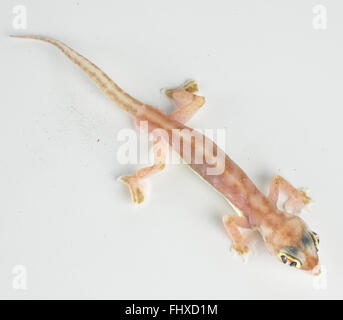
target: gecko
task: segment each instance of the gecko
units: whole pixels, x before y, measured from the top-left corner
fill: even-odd
[[[278,174],[271,179],[268,195],[264,195],[256,186],[242,169],[220,148],[209,138],[185,125],[205,103],[205,97],[199,94],[199,86],[195,80],[188,81],[179,87],[164,89],[165,95],[176,108],[169,115],[160,109],[137,100],[122,89],[104,72],[90,61],[62,42],[51,38],[32,35],[20,35],[12,37],[40,40],[51,44],[59,49],[72,61],[81,68],[110,100],[133,117],[136,128],[140,130],[144,121],[148,124],[146,133],[153,137],[154,163],[135,172],[127,175],[121,176],[120,180],[128,186],[133,202],[138,204],[143,203],[146,198],[146,183],[150,177],[164,169],[166,165],[166,152],[170,147],[175,150],[189,167],[223,196],[229,203],[237,214],[228,214],[223,217],[223,225],[232,241],[232,251],[242,256],[247,255],[252,249],[252,240],[259,233],[262,237],[267,249],[271,255],[276,257],[280,262],[293,268],[305,271],[313,275],[319,275],[321,271],[318,254],[319,248],[319,235],[311,230],[305,222],[299,215],[304,207],[310,203],[311,199],[303,189],[298,189],[293,186],[285,179]],[[278,198],[281,190],[287,197],[281,210],[278,206]],[[174,143],[172,137],[176,131],[179,143]],[[188,130],[192,131],[192,136],[181,133]],[[195,161],[196,156],[204,161]],[[156,134],[160,131],[164,131],[164,135]],[[210,170],[221,167],[221,170]]]

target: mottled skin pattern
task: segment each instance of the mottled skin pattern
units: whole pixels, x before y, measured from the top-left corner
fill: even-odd
[[[165,94],[175,106],[176,110],[168,115],[153,106],[147,105],[133,98],[118,86],[101,70],[88,60],[61,42],[53,39],[36,36],[19,36],[17,37],[36,39],[50,43],[58,48],[84,71],[115,104],[133,116],[136,127],[143,130],[141,124],[143,120],[148,122],[148,131],[155,139],[154,143],[155,161],[153,165],[139,170],[129,175],[123,176],[119,179],[128,185],[131,192],[132,200],[136,203],[142,203],[145,199],[145,179],[165,168],[166,152],[168,144],[177,151],[189,166],[228,200],[239,215],[226,215],[223,219],[224,225],[233,242],[233,250],[242,255],[246,254],[250,249],[251,233],[256,230],[261,234],[270,253],[278,258],[284,263],[315,274],[321,273],[317,254],[319,239],[306,225],[304,221],[296,215],[311,200],[304,191],[296,189],[288,182],[280,176],[274,177],[271,183],[268,197],[261,193],[240,167],[233,162],[218,146],[213,143],[211,148],[206,147],[206,143],[209,139],[187,127],[185,123],[200,109],[205,102],[205,98],[197,94],[199,85],[194,81],[190,81],[178,88],[164,90]],[[276,204],[279,196],[279,189],[289,196],[285,206],[288,212],[279,210]],[[217,174],[209,174],[208,170],[216,165],[222,166],[223,170]],[[171,140],[174,129],[179,129],[177,134],[180,142],[177,146]],[[196,163],[194,156],[196,152],[200,153],[203,163]],[[183,129],[189,129],[195,137],[190,137],[182,133]],[[164,135],[156,135],[157,129],[163,129]],[[203,138],[200,144],[196,137]],[[223,153],[224,157],[215,157]],[[207,159],[215,160],[215,165],[211,161]]]

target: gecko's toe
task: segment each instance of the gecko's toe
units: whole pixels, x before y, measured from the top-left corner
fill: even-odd
[[[181,88],[182,89],[190,93],[197,94],[199,93],[199,89],[198,82],[194,80],[191,80],[187,81],[181,86],[177,88],[163,88],[161,89],[161,93],[165,95],[168,98],[173,98],[173,93],[175,92],[179,92]]]
[[[249,251],[249,247],[245,245],[238,244],[234,244],[232,248],[232,249],[240,255],[243,255],[248,253]]]
[[[310,211],[310,205],[314,203],[313,202],[312,198],[308,196],[308,191],[305,189],[297,189],[295,197],[291,197],[286,201],[285,202],[283,206],[284,210],[288,213],[295,214],[299,214],[303,211]]]
[[[130,176],[121,176],[118,180],[126,184],[129,188],[132,200],[135,204],[140,204],[144,202],[145,200],[145,191],[146,187],[144,183],[138,179],[133,178]]]
[[[308,191],[309,193],[308,189],[302,188],[301,188],[297,190],[298,196],[300,198],[301,198],[304,204],[305,205],[310,204],[312,202],[312,198],[308,196]]]
[[[198,93],[199,91],[199,86],[197,81],[195,80],[190,80],[188,81],[183,85],[182,86],[183,89],[191,93]]]
[[[249,247],[245,246],[237,245],[233,245],[231,249],[231,252],[232,256],[240,258],[243,262],[244,263],[246,263],[247,262],[250,255],[250,252]]]

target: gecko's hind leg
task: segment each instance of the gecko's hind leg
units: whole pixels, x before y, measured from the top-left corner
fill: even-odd
[[[159,172],[164,169],[168,147],[167,143],[160,138],[155,140],[153,145],[154,153],[154,164],[150,166],[142,168],[132,174],[120,177],[119,180],[123,182],[128,185],[131,195],[132,201],[138,204],[143,203],[146,197],[146,179]]]
[[[302,208],[303,208],[313,200],[307,195],[305,191],[301,189],[297,189],[290,184],[287,180],[280,176],[276,175],[273,178],[270,184],[270,188],[268,198],[276,204],[279,198],[279,194],[280,188],[288,197],[287,201],[284,204],[284,209],[288,212],[295,214],[299,214]]]
[[[225,228],[229,235],[233,243],[232,250],[240,255],[244,256],[244,255],[248,254],[254,243],[255,238],[255,234],[250,225],[248,221],[244,216],[227,215],[223,217],[223,221]]]
[[[203,106],[205,102],[205,98],[196,94],[199,91],[198,84],[195,80],[192,80],[187,82],[183,85],[177,88],[168,89],[164,89],[164,93],[177,109],[170,114],[169,117],[174,120],[184,123],[190,120],[195,113]]]

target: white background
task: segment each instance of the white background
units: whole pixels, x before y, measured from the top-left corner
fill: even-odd
[[[123,1],[42,1],[0,1],[0,89],[0,145],[0,298],[176,298],[202,299],[273,298],[302,299],[342,298],[342,191],[342,59],[343,3],[339,1],[241,1]],[[168,111],[173,109],[160,92],[160,88],[179,85],[187,79],[197,79],[208,102],[189,124],[198,128],[226,128],[226,146],[229,154],[247,173],[263,192],[267,192],[269,181],[274,174],[281,174],[298,187],[309,187],[315,202],[311,213],[304,214],[304,218],[321,237],[320,259],[327,273],[320,290],[311,276],[285,266],[269,255],[261,242],[247,264],[230,255],[230,241],[222,226],[221,217],[233,211],[220,196],[184,166],[171,165],[162,173],[151,179],[152,191],[149,203],[137,208],[131,202],[126,186],[116,181],[117,176],[131,172],[141,166],[118,164],[117,153],[122,143],[117,140],[118,131],[132,126],[131,118],[111,103],[84,74],[55,48],[42,42],[9,38],[12,33],[45,35],[62,40],[101,67],[123,88],[139,99]],[[312,8],[318,4],[326,5],[328,12],[327,30],[314,30]],[[12,7],[23,3],[27,9],[27,30],[14,30]],[[23,265],[27,272],[27,290],[17,290],[13,286],[15,265]]]

